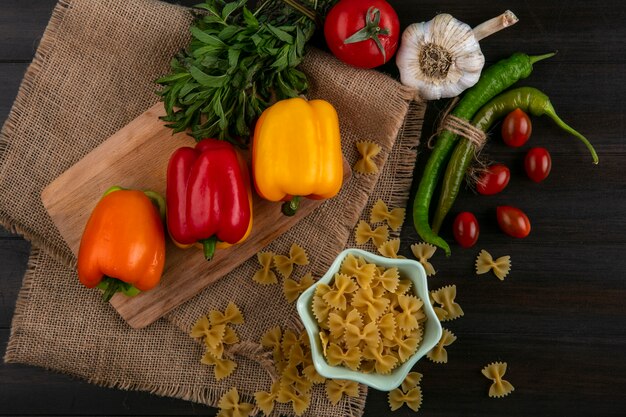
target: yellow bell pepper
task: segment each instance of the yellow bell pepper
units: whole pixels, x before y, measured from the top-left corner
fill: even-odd
[[[301,98],[293,98],[280,101],[265,110],[257,121],[254,134],[252,152],[252,166],[255,185],[257,192],[261,197],[270,201],[285,201],[282,212],[287,215],[295,215],[301,197],[316,199],[325,199],[333,197],[339,192],[343,179],[343,161],[337,112],[331,104],[323,100],[308,101]]]

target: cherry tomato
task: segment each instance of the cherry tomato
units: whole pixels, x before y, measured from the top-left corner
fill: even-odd
[[[510,206],[497,206],[497,219],[500,229],[505,233],[510,236],[518,238],[524,238],[529,235],[531,228],[530,221],[524,212],[517,208]]]
[[[508,185],[510,178],[510,171],[506,165],[502,164],[495,164],[489,166],[486,171],[481,174],[477,182],[476,187],[477,192],[483,195],[493,195],[499,193]]]
[[[340,0],[327,14],[324,29],[325,39],[330,49],[337,58],[350,65],[362,68],[372,68],[382,65],[390,60],[397,50],[400,31],[400,25],[398,17],[391,5],[384,0]]]
[[[479,235],[479,225],[475,216],[469,212],[461,212],[456,217],[453,224],[453,233],[456,240],[462,248],[467,248],[472,247],[477,242]]]
[[[502,124],[502,138],[507,145],[513,147],[522,147],[528,140],[532,131],[532,125],[529,117],[525,112],[518,108],[517,108],[506,116]]]
[[[526,155],[524,162],[525,170],[529,178],[534,182],[538,183],[546,179],[550,174],[552,162],[550,154],[547,149],[540,147],[536,147],[530,149]]]

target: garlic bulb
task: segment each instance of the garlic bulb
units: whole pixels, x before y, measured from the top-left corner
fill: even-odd
[[[447,14],[440,14],[430,21],[410,25],[403,33],[401,45],[397,53],[396,62],[400,72],[401,82],[405,85],[416,89],[421,99],[430,100],[457,96],[466,89],[472,86],[478,81],[485,61],[479,45],[479,40],[518,21],[513,12],[507,11],[502,15],[483,23],[473,30],[470,26]]]

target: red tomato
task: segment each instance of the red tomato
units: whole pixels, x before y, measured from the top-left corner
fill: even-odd
[[[524,212],[517,208],[510,206],[497,206],[497,219],[500,229],[505,233],[510,236],[518,238],[524,238],[529,235],[531,228],[530,221]]]
[[[384,0],[340,0],[330,11],[327,15],[324,27],[324,32],[327,44],[334,55],[347,64],[362,68],[372,68],[382,65],[390,60],[397,50],[400,31],[399,19],[394,9]]]
[[[507,145],[513,147],[520,147],[528,141],[532,131],[532,125],[529,116],[519,108],[518,108],[507,115],[502,124],[502,138]]]
[[[524,162],[525,170],[529,178],[534,182],[538,183],[546,179],[549,175],[552,163],[550,154],[547,149],[540,147],[536,147],[530,149],[526,155]]]
[[[476,185],[477,192],[483,195],[493,195],[499,193],[508,185],[510,178],[510,171],[506,165],[502,164],[495,164],[489,166],[486,171],[482,173]]]
[[[479,225],[475,216],[469,212],[461,212],[456,217],[453,224],[453,233],[456,240],[461,247],[468,248],[473,246],[477,242],[479,234]]]

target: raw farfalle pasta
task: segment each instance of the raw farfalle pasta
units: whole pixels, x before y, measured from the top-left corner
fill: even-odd
[[[390,340],[394,340],[396,328],[396,321],[393,313],[387,313],[380,317],[377,323],[378,329],[381,335],[385,339]]]
[[[221,311],[215,310],[210,311],[209,315],[209,319],[212,325],[227,324],[244,324],[244,318],[240,310],[233,302],[230,301],[223,314]]]
[[[491,269],[496,276],[496,277],[502,281],[509,274],[511,267],[511,263],[510,256],[503,256],[498,258],[494,261],[490,253],[483,249],[480,252],[476,260],[475,267],[476,265],[476,274],[483,274],[489,272]]]
[[[443,329],[442,336],[438,343],[432,350],[427,353],[427,357],[432,361],[436,363],[447,363],[448,357],[445,347],[451,345],[457,338],[452,332],[446,329]]]
[[[366,243],[371,240],[373,244],[377,247],[381,246],[389,237],[389,230],[387,226],[383,225],[379,226],[374,229],[365,221],[361,220],[358,224],[355,233],[355,240],[358,245],[362,245]]]
[[[329,338],[327,333],[323,331],[322,330],[319,334],[320,340],[321,343],[324,356],[327,356],[327,350],[329,342]]]
[[[282,335],[282,331],[279,326],[275,326],[264,333],[261,339],[261,346],[275,350],[280,349],[281,345]]]
[[[237,344],[240,340],[236,332],[230,327],[225,325],[225,329],[224,334],[222,340],[223,344],[228,345]]]
[[[202,316],[195,324],[192,328],[190,335],[193,338],[198,338],[198,339],[206,337],[210,333],[211,329],[211,324],[209,320],[208,316]]]
[[[207,350],[201,359],[201,363],[206,365],[213,366],[214,375],[217,381],[225,378],[231,374],[235,369],[237,365],[234,361],[229,359],[223,358],[218,358],[212,353]]]
[[[252,412],[254,408],[253,404],[242,402],[240,402],[239,394],[236,388],[234,387],[221,397],[218,403],[219,413],[218,411],[217,417],[248,417]]]
[[[344,317],[336,312],[330,313],[328,320],[328,329],[331,335],[337,340],[344,340],[344,335],[346,331],[346,326],[350,325],[355,327],[359,329],[363,327],[363,323],[361,315],[356,308],[354,308]]]
[[[281,344],[281,349],[285,358],[288,358],[290,354],[292,349],[295,345],[300,344],[299,336],[295,332],[288,329],[283,332]]]
[[[354,171],[361,174],[373,174],[379,171],[377,166],[373,159],[382,149],[379,145],[373,142],[369,141],[360,141],[356,143],[356,147],[361,157],[354,165]]]
[[[289,278],[285,279],[283,283],[283,292],[288,302],[294,302],[299,297],[301,293],[312,285],[313,285],[315,281],[310,273],[306,273],[300,280],[299,282]]]
[[[358,347],[346,348],[345,350],[334,342],[330,342],[326,354],[327,361],[332,366],[340,366],[344,365],[353,370],[357,370],[360,364],[362,358],[361,351]]]
[[[337,405],[344,395],[351,397],[359,397],[359,386],[357,382],[346,380],[340,380],[328,379],[325,384],[326,392],[328,398],[332,404]]]
[[[365,350],[363,352],[363,357],[369,360],[374,361],[374,367],[376,372],[380,374],[387,374],[391,372],[399,363],[399,358],[393,354],[391,349],[386,349],[381,342],[378,347],[374,348],[370,346],[366,346]]]
[[[382,272],[376,270],[374,276],[373,283],[374,283],[373,287],[380,285],[389,292],[394,293],[399,285],[399,279],[400,275],[398,269],[394,267],[395,268],[389,268]]]
[[[393,339],[397,345],[398,353],[398,357],[401,362],[405,362],[417,349],[418,344],[421,340],[421,334],[420,337],[409,337],[399,338],[397,337]]]
[[[347,300],[346,295],[351,293],[357,290],[358,286],[349,276],[340,273],[336,273],[334,279],[335,286],[330,291],[323,295],[323,298],[333,309],[346,310]]]
[[[262,268],[256,272],[253,277],[254,281],[262,285],[267,285],[274,284],[278,282],[276,275],[271,269],[273,262],[274,254],[271,252],[258,252],[257,257],[258,261]]]
[[[243,315],[240,310],[234,303],[230,302],[224,312],[217,310],[210,311],[208,316],[201,317],[192,328],[190,333],[191,337],[199,339],[204,342],[205,348],[205,353],[201,359],[201,363],[212,366],[216,380],[220,380],[230,375],[236,367],[236,363],[230,358],[224,358],[224,351],[225,345],[231,345],[239,342],[239,338],[235,331],[230,325],[233,324],[242,324],[244,321]]]
[[[331,366],[342,366],[365,373],[374,372],[385,375],[407,360],[416,352],[422,339],[424,322],[426,318],[423,308],[423,301],[413,294],[411,280],[402,277],[397,267],[385,268],[366,262],[363,258],[350,255],[343,261],[339,272],[329,284],[318,283],[313,298],[312,307],[315,318],[320,328],[319,336],[324,356]]]
[[[274,409],[275,404],[280,387],[280,383],[276,380],[271,387],[270,392],[261,391],[254,394],[256,406],[266,415],[270,415]]]
[[[418,411],[422,403],[422,395],[420,387],[416,387],[411,389],[406,393],[399,389],[395,389],[389,392],[388,396],[388,400],[390,407],[391,411],[396,411],[404,405],[406,404],[409,408],[416,412]]]
[[[308,257],[304,249],[298,245],[294,243],[292,244],[290,249],[289,256],[279,255],[275,255],[273,258],[274,265],[277,271],[285,278],[289,278],[293,270],[293,265],[309,265]]]
[[[398,254],[400,247],[400,239],[393,239],[383,243],[383,244],[377,247],[379,253],[387,258],[400,259],[406,258]]]
[[[301,416],[309,407],[311,399],[311,390],[314,384],[322,384],[327,380],[318,374],[313,365],[310,347],[310,342],[306,333],[297,333],[288,329],[283,332],[279,326],[269,329],[261,338],[261,345],[272,350],[275,368],[278,373],[278,381],[274,382],[270,392],[261,391],[254,394],[258,408],[267,415],[273,412],[276,402],[285,404],[290,403],[295,414]]]
[[[417,372],[410,372],[402,383],[400,388],[395,389],[389,392],[388,397],[388,402],[392,411],[394,411],[400,408],[405,404],[414,411],[418,411],[422,402],[422,397],[421,388],[419,384],[423,375]]]
[[[320,327],[327,329],[328,325],[327,320],[332,309],[317,292],[314,294],[312,306],[313,314],[320,325]]]
[[[415,387],[416,387],[420,384],[422,377],[423,377],[421,373],[415,372],[409,372],[402,383],[401,387],[402,391],[406,392]]]
[[[431,296],[434,302],[438,303],[446,313],[440,320],[443,321],[449,321],[463,316],[464,312],[459,304],[455,302],[456,294],[456,285],[450,285],[431,292]]]
[[[385,221],[393,231],[398,231],[402,225],[404,221],[406,213],[406,208],[395,208],[390,211],[385,203],[380,199],[372,207],[370,218],[371,223],[376,223]]]
[[[423,266],[428,277],[429,276],[434,275],[436,272],[432,264],[428,261],[434,254],[436,250],[436,246],[423,242],[411,245],[411,249],[413,254],[416,258]]]
[[[369,287],[376,271],[376,265],[367,263],[361,259],[361,260],[351,254],[348,254],[342,263],[340,269],[340,273],[350,276],[355,278],[359,286],[366,288]]]
[[[372,288],[360,288],[355,293],[352,300],[352,305],[358,308],[364,309],[371,320],[375,320],[386,312],[390,302],[389,298],[385,298],[381,296],[375,296]]]
[[[378,328],[376,322],[372,321],[362,328],[352,324],[346,324],[344,340],[347,346],[350,347],[358,347],[362,350],[366,347],[374,349],[378,347],[380,340]]]
[[[394,292],[394,293],[398,295],[402,295],[409,291],[409,290],[412,286],[412,282],[408,279],[399,279],[398,286]]]
[[[503,362],[495,362],[484,367],[481,371],[484,376],[493,381],[493,383],[490,387],[488,395],[492,397],[500,398],[509,395],[514,389],[513,385],[502,378],[506,372],[507,368],[507,363]]]
[[[326,378],[322,376],[318,373],[317,372],[313,364],[311,359],[307,359],[307,363],[311,363],[310,364],[306,366],[303,370],[302,374],[313,384],[318,384],[326,382]]]
[[[279,393],[278,402],[285,403],[291,403],[294,412],[297,416],[301,416],[308,408],[310,406],[311,396],[311,392],[300,392],[292,388],[287,388]]]
[[[398,328],[405,330],[411,330],[419,328],[419,320],[423,320],[426,316],[423,312],[423,304],[422,300],[414,296],[408,295],[401,295],[397,297],[400,310],[395,318]]]

